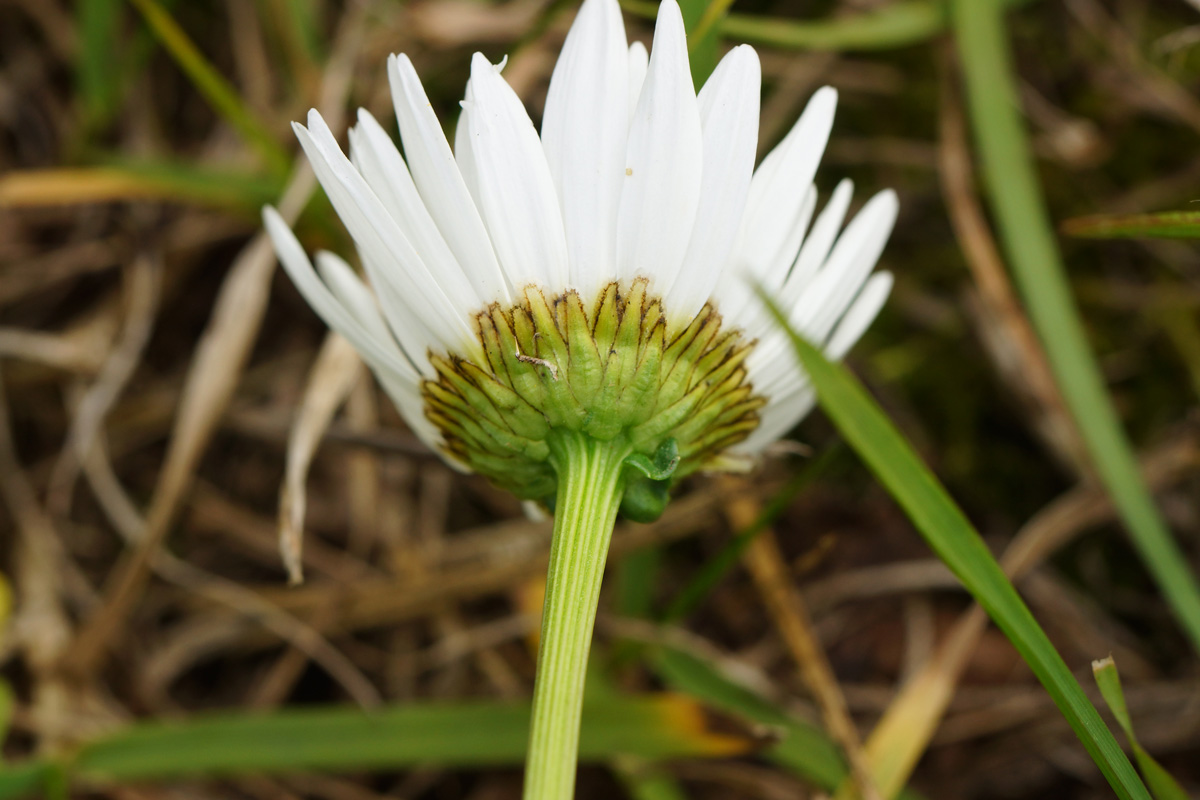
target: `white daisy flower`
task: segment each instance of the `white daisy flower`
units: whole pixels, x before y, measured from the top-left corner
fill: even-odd
[[[837,97],[833,88],[819,89],[790,133],[755,167],[760,91],[759,58],[749,45],[731,49],[697,95],[690,76],[684,28],[676,0],[662,0],[650,53],[639,43],[628,45],[617,0],[584,0],[552,75],[540,134],[499,68],[475,53],[452,150],[407,56],[391,56],[388,69],[404,156],[370,113],[360,109],[347,158],[316,110],[295,131],[334,207],[353,236],[371,288],[337,255],[318,253],[315,268],[275,210],[263,213],[280,261],[313,309],[356,346],[416,433],[458,467],[479,471],[525,498],[549,501],[555,493],[554,439],[562,433],[620,442],[623,453],[642,465],[648,492],[631,485],[624,510],[636,518],[654,517],[665,500],[664,479],[751,459],[796,424],[814,404],[812,387],[753,290],[764,286],[801,333],[840,359],[873,320],[891,289],[891,274],[872,271],[895,221],[898,200],[890,190],[878,193],[843,227],[852,192],[849,181],[839,184],[814,219],[819,200],[813,180],[831,129]]]

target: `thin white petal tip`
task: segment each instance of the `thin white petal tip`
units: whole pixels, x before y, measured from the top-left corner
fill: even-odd
[[[328,128],[328,127],[319,111],[314,108],[309,110],[307,117],[307,121],[309,129],[316,128]]]
[[[813,95],[809,102],[812,103],[829,103],[836,106],[839,97],[837,89],[831,86],[826,85],[818,89]]]

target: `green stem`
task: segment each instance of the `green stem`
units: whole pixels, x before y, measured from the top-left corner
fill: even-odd
[[[523,800],[569,800],[573,795],[585,674],[604,567],[612,531],[624,490],[622,463],[631,451],[621,441],[599,442],[580,434],[569,434],[551,440],[551,456],[558,478],[554,531],[547,577]]]

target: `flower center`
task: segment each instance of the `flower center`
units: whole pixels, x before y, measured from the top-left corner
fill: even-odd
[[[482,357],[471,361],[455,354],[430,356],[438,377],[422,384],[427,417],[441,430],[448,454],[521,497],[552,504],[557,483],[551,448],[556,437],[583,435],[627,450],[628,480],[622,511],[633,519],[650,520],[661,514],[670,482],[715,463],[721,451],[745,438],[759,423],[757,411],[765,402],[748,383],[744,360],[753,345],[736,330],[722,332],[722,317],[708,304],[681,329],[668,324],[661,299],[647,295],[647,280],[638,278],[627,287],[608,283],[589,310],[574,289],[553,297],[534,286],[526,287],[523,301],[507,309],[495,303],[475,316]]]

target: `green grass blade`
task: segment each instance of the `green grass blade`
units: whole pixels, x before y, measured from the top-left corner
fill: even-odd
[[[954,573],[1007,636],[1042,683],[1119,796],[1147,800],[1149,796],[1115,739],[976,531],[928,469],[863,388],[843,367],[830,363],[821,352],[788,328],[797,356],[816,388],[821,405],[844,437],[903,508],[932,549]],[[761,295],[779,324],[787,329],[786,319],[766,294]]]
[[[113,45],[117,38],[120,9],[123,5],[122,0],[80,0],[76,6],[76,17],[79,40],[75,66],[77,84],[87,120],[91,125],[107,121],[115,112],[120,93],[120,82],[125,73],[115,65]]]
[[[1126,734],[1139,767],[1155,800],[1188,800],[1188,796],[1180,784],[1142,747],[1135,734],[1131,716],[1128,710],[1115,661],[1110,657],[1093,662],[1093,675],[1104,699],[1113,715]]]
[[[106,165],[65,169],[55,168],[11,171],[0,177],[0,208],[104,202],[150,198],[174,202],[211,206],[257,219],[262,205],[278,197],[282,182],[276,178],[208,167],[197,167],[182,163],[115,160]]]
[[[423,765],[458,766],[517,765],[524,759],[530,710],[528,704],[479,701],[400,706],[371,711],[345,707],[285,710],[260,716],[222,714],[180,722],[143,722],[81,747],[66,766],[72,778],[96,782],[157,780],[174,777],[327,770],[399,769]],[[606,760],[623,754],[648,759],[726,756],[746,752],[757,744],[750,736],[713,730],[702,707],[680,694],[632,696],[606,695],[601,702],[585,704],[580,750],[582,760]],[[55,766],[46,762],[32,762],[0,769],[0,798],[22,797],[41,786]]]
[[[947,16],[941,3],[914,1],[888,4],[878,10],[836,19],[813,21],[800,21],[777,18],[734,14],[727,16],[721,24],[721,32],[728,38],[753,44],[812,51],[876,50],[896,48],[927,41],[947,26]]]
[[[1088,238],[1180,238],[1189,239],[1200,238],[1200,212],[1189,211],[1120,215],[1099,215],[1069,219],[1062,224],[1061,229],[1067,235]]]
[[[900,0],[873,11],[832,19],[806,21],[774,17],[725,13],[732,3],[725,0],[712,0],[703,20],[697,19],[696,37],[704,33],[710,19],[720,36],[740,42],[781,48],[814,51],[867,51],[891,49],[926,42],[950,26],[947,0]],[[658,4],[647,0],[622,0],[622,7],[631,13],[653,20]],[[1000,0],[1007,6],[1023,5],[1031,0]]]
[[[272,171],[284,175],[289,169],[291,159],[267,128],[245,107],[235,89],[211,64],[169,13],[155,0],[129,0],[139,11],[157,38],[198,90],[213,107],[228,122],[258,151]]]
[[[1132,448],[1126,439],[1097,364],[1090,351],[1080,316],[1071,296],[1065,272],[1037,180],[1029,144],[1019,116],[1018,95],[1006,40],[1004,18],[999,0],[954,0],[956,35],[965,78],[970,112],[993,208],[1013,271],[1069,409],[1077,422],[1096,469],[1130,532],[1134,545],[1195,647],[1200,652],[1200,588],[1166,527],[1140,475]]]

